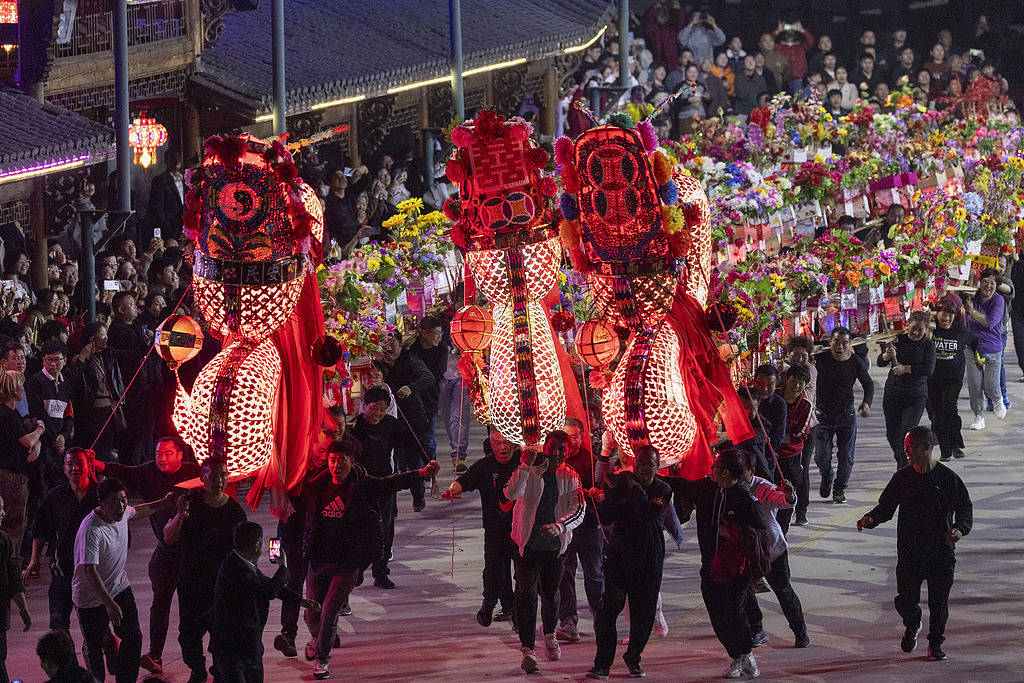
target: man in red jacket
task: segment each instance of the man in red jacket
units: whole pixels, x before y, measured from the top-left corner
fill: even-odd
[[[796,94],[803,86],[803,79],[807,73],[807,52],[814,47],[814,39],[812,34],[803,28],[800,21],[790,24],[785,24],[780,21],[772,36],[776,39],[775,51],[785,56],[789,65],[789,74],[788,89],[791,94]]]

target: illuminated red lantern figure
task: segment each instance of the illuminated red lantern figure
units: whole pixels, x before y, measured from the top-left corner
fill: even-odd
[[[446,202],[445,213],[454,220],[453,241],[464,250],[465,262],[489,302],[494,323],[486,381],[481,381],[482,363],[463,363],[472,394],[485,404],[474,406],[477,415],[488,415],[493,425],[512,443],[537,444],[547,433],[563,426],[566,412],[566,396],[551,323],[541,301],[556,284],[562,251],[556,233],[555,182],[542,173],[549,156],[532,142],[530,124],[519,118],[507,119],[485,109],[475,120],[454,128],[450,137],[456,148],[447,166],[447,176],[459,186],[459,199]]]
[[[609,365],[616,357],[620,349],[619,338],[611,324],[603,320],[592,320],[584,323],[577,332],[575,344],[577,352],[581,359],[593,368],[602,368]]]
[[[207,139],[204,163],[191,177],[184,218],[186,235],[195,241],[193,291],[196,304],[215,335],[223,340],[223,348],[200,372],[189,395],[179,383],[173,417],[181,436],[192,446],[200,463],[210,457],[226,458],[232,479],[262,472],[256,483],[256,500],[263,485],[293,485],[296,470],[304,469],[308,450],[302,439],[314,444],[319,421],[296,412],[319,415],[320,375],[310,351],[323,327],[314,269],[318,255],[312,249],[322,241],[322,208],[313,191],[298,176],[289,153],[279,141],[269,143],[247,136]]]
[[[188,316],[172,315],[162,322],[155,332],[154,343],[156,350],[172,369],[196,356],[202,348],[204,336],[198,323],[192,318]]]
[[[674,174],[670,160],[657,149],[657,137],[647,120],[635,128],[624,119],[591,128],[574,141],[562,137],[556,141],[555,156],[563,183],[561,236],[576,270],[587,273],[595,303],[607,323],[630,330],[626,349],[602,398],[603,416],[628,462],[636,448],[650,444],[659,451],[663,474],[701,478],[709,472],[719,416],[724,417],[730,437],[738,443],[753,433],[704,319],[704,301],[707,272],[710,262],[710,236],[706,195],[696,182]],[[685,272],[683,257],[692,270]],[[675,206],[682,192],[683,203]]]
[[[167,142],[168,134],[165,127],[152,118],[147,117],[144,110],[133,122],[129,128],[129,144],[134,151],[133,159],[135,163],[147,168],[152,164],[155,159],[156,150]]]
[[[464,307],[457,312],[450,323],[450,336],[455,346],[464,352],[479,352],[489,348],[493,334],[494,322],[489,312],[477,305],[470,305]]]

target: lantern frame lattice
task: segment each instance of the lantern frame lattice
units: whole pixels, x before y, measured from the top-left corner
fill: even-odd
[[[167,129],[153,118],[146,116],[146,112],[142,111],[129,128],[129,144],[133,150],[133,162],[147,169],[155,160],[156,150],[167,142],[168,138]]]
[[[457,311],[450,324],[450,336],[455,346],[464,352],[481,352],[490,346],[494,330],[494,320],[490,313],[481,306],[473,305],[468,305]]]

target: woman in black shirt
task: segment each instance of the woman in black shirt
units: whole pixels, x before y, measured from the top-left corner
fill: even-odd
[[[935,346],[926,336],[930,320],[927,313],[916,311],[910,317],[906,333],[898,337],[895,342],[886,344],[877,361],[879,367],[892,366],[886,381],[883,402],[883,410],[886,422],[886,436],[899,469],[907,464],[904,452],[904,439],[908,431],[919,424],[924,412],[927,398],[927,379],[935,370],[936,354]]]
[[[0,530],[6,533],[11,539],[15,553],[20,553],[24,531],[27,525],[26,510],[29,494],[29,470],[40,455],[41,447],[40,440],[44,430],[43,422],[29,418],[23,418],[15,408],[15,404],[24,398],[24,375],[18,371],[8,370],[0,373],[0,494],[5,504],[6,514],[0,522]]]
[[[962,313],[962,306],[948,302],[943,304],[935,316],[937,325],[932,335],[936,353],[935,371],[928,379],[927,409],[933,431],[937,436],[942,461],[964,457],[961,419],[956,405],[962,388],[966,364],[966,349],[976,349],[977,337],[956,321],[958,314]]]

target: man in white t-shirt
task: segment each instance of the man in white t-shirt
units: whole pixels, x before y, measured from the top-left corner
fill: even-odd
[[[133,683],[138,677],[142,638],[136,605],[125,568],[128,550],[128,519],[144,519],[159,510],[173,505],[174,493],[169,493],[161,500],[133,507],[128,506],[125,487],[117,478],[108,478],[97,486],[98,506],[83,519],[75,539],[72,599],[76,607],[88,652],[87,667],[98,680],[104,680],[103,641],[109,625],[121,640],[116,661],[116,682]]]

